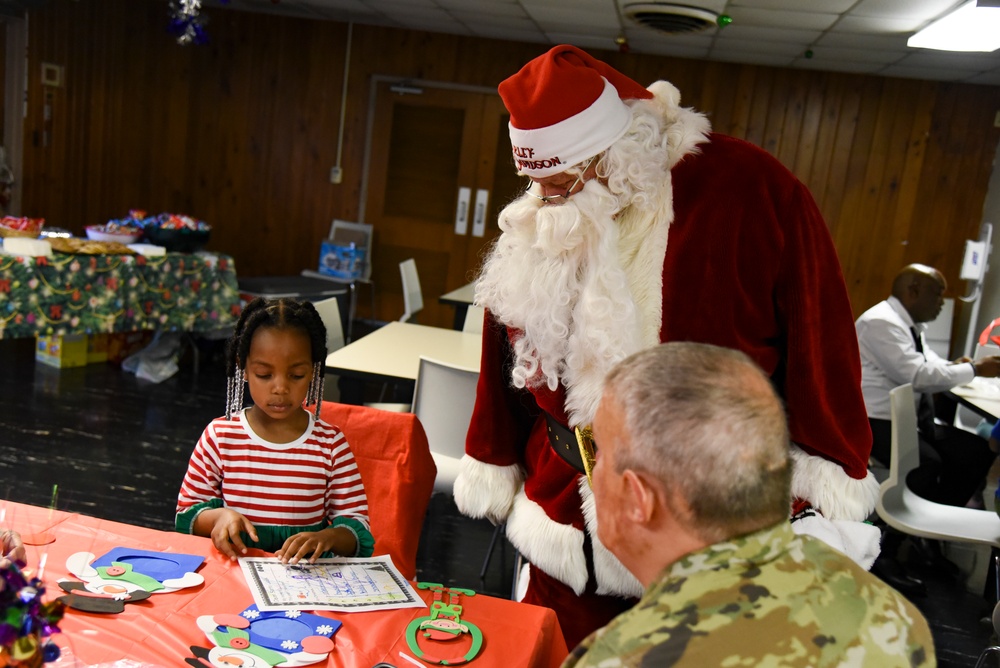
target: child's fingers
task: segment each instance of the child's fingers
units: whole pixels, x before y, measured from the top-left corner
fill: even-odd
[[[213,542],[216,548],[222,553],[231,559],[231,560],[236,558],[232,545],[227,534],[223,534],[219,535],[213,535]]]
[[[241,516],[243,523],[244,530],[250,537],[254,542],[259,542],[258,535],[256,531],[255,526],[245,516]]]
[[[247,549],[243,542],[239,531],[235,531],[230,537],[230,540],[234,549],[240,554],[246,554]]]

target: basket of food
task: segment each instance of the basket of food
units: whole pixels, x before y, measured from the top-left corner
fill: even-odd
[[[204,222],[185,215],[163,213],[158,216],[146,219],[143,226],[145,239],[149,243],[164,247],[170,252],[191,253],[201,250],[207,243],[210,237],[211,227]]]
[[[5,216],[0,221],[0,238],[11,238],[15,237],[30,238],[38,238],[44,225],[44,219],[35,219],[23,217],[17,217]]]

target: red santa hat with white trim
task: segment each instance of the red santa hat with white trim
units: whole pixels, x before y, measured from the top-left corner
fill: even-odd
[[[518,171],[532,177],[541,178],[562,172],[604,151],[625,133],[631,121],[631,110],[623,100],[652,98],[652,94],[641,85],[613,68],[573,46],[560,45],[527,63],[521,70],[500,84],[499,93],[511,116],[509,128],[514,158]]]

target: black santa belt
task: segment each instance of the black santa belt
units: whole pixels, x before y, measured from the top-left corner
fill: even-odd
[[[595,460],[596,447],[593,440],[591,428],[588,426],[571,429],[563,425],[547,412],[543,411],[546,421],[549,444],[557,455],[577,471],[587,476],[589,483]]]

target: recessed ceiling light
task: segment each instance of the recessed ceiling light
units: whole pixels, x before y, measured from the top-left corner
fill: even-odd
[[[1000,48],[1000,7],[992,0],[972,0],[954,11],[927,26],[908,39],[907,45],[911,47],[953,51],[991,52]]]

